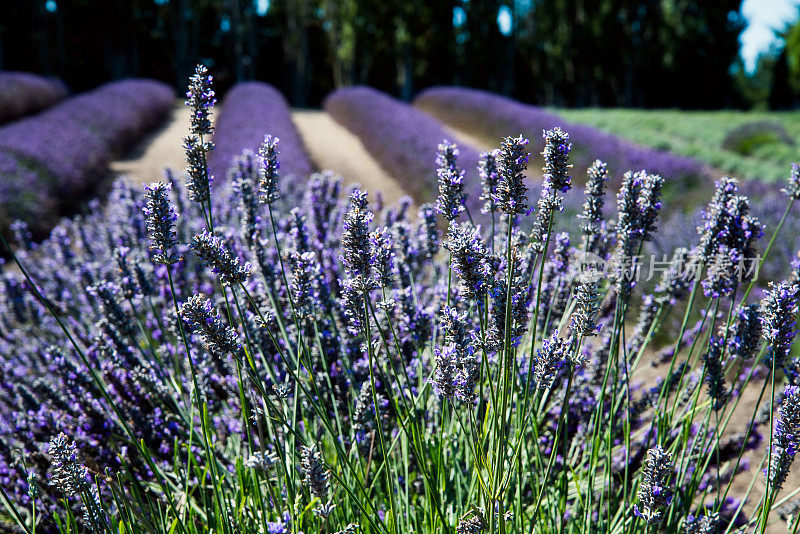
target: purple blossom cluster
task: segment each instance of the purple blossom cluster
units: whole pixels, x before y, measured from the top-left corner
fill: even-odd
[[[390,175],[403,181],[404,186],[419,200],[428,200],[434,198],[439,180],[435,163],[437,156],[437,148],[443,140],[452,137],[436,119],[375,89],[361,86],[337,90],[326,98],[324,108],[335,120],[359,137],[367,150]],[[458,147],[458,163],[463,172],[462,187],[471,193],[467,198],[467,207],[474,218],[480,212],[479,194],[475,193],[479,183],[477,168],[479,155],[476,149],[461,143]]]
[[[236,157],[246,150],[257,152],[261,146],[266,132],[280,132],[280,147],[281,175],[305,179],[315,170],[307,154],[299,134],[292,120],[290,108],[284,96],[276,89],[267,83],[259,82],[244,82],[236,85],[227,92],[218,109],[213,141],[216,148],[208,155],[209,172],[218,180],[225,180],[227,172]]]
[[[3,71],[0,75],[0,124],[41,111],[55,104],[67,96],[68,90],[61,80],[25,72]]]
[[[96,188],[99,182],[105,177],[109,160],[165,118],[174,104],[174,93],[170,87],[157,81],[131,79],[109,83],[89,92],[70,98],[38,115],[0,127],[0,153],[9,174],[4,173],[2,205],[15,206],[13,216],[24,217],[37,232],[49,227],[45,223],[53,223],[52,217],[41,211],[49,206],[67,208],[75,204],[81,195]],[[33,200],[42,201],[41,207],[29,205]],[[44,213],[41,220],[26,215]],[[13,181],[5,176],[16,177]]]
[[[589,126],[569,123],[556,115],[541,108],[521,103],[503,96],[479,90],[457,87],[435,87],[424,91],[416,97],[413,105],[440,120],[457,128],[473,132],[485,138],[500,138],[508,132],[520,132],[528,138],[537,138],[540,132],[557,126],[569,131],[570,140],[573,146],[571,155],[576,166],[585,170],[598,156],[607,163],[611,176],[620,177],[626,170],[647,168],[650,172],[660,174],[672,180],[693,180],[710,178],[709,170],[697,160],[640,146]]]

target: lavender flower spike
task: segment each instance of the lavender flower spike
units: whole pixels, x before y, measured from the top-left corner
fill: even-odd
[[[303,483],[308,488],[312,495],[324,500],[328,494],[330,473],[326,467],[321,453],[317,450],[315,446],[311,445],[312,446],[302,447],[301,452],[302,457],[301,464],[301,468],[304,474]]]
[[[277,157],[279,153],[277,149],[280,139],[267,134],[259,150],[259,156],[261,160],[261,167],[259,173],[259,184],[260,202],[263,204],[271,204],[279,199],[279,172],[280,164]]]
[[[48,451],[52,458],[52,481],[65,495],[70,496],[79,494],[87,488],[88,470],[81,462],[77,449],[74,442],[70,442],[64,432],[60,434],[51,440]]]
[[[534,251],[538,253],[543,253],[551,220],[556,211],[562,211],[562,197],[558,196],[554,189],[551,181],[546,179],[543,183],[539,200],[538,200],[536,216],[531,233],[531,245]]]
[[[768,345],[770,358],[774,358],[775,367],[781,367],[788,356],[796,333],[796,318],[798,311],[798,287],[794,284],[784,282],[776,285],[772,283],[761,303],[760,314],[763,335]]]
[[[195,136],[188,136],[183,139],[183,145],[186,155],[187,186],[190,198],[195,202],[204,203],[209,201],[210,197],[210,188],[214,177],[210,175],[206,163],[206,153],[213,148],[213,144],[209,142],[201,142],[199,138]]]
[[[395,253],[394,252],[393,240],[388,228],[384,227],[377,229],[370,234],[370,240],[373,252],[372,265],[376,275],[376,281],[380,287],[389,287],[392,282],[392,276],[394,272]]]
[[[445,139],[439,144],[436,159],[438,167],[437,172],[439,184],[439,195],[437,203],[437,210],[447,221],[451,222],[457,218],[465,209],[464,205],[465,199],[463,191],[463,184],[464,172],[457,167],[457,158],[459,151],[457,145]]]
[[[489,214],[495,212],[497,208],[495,198],[496,193],[500,176],[497,164],[500,153],[500,149],[495,149],[489,152],[482,152],[479,157],[478,170],[482,186],[482,194],[480,198],[484,203],[481,209],[482,214]]]
[[[787,186],[781,190],[791,198],[795,200],[800,200],[800,164],[796,163],[792,163],[790,175],[787,181]]]
[[[565,364],[570,343],[570,339],[563,339],[558,336],[558,333],[554,333],[551,337],[543,340],[541,345],[537,350],[534,371],[534,379],[537,389],[548,389],[552,388],[559,371]]]
[[[487,530],[488,526],[484,517],[480,510],[476,508],[472,512],[474,513],[466,515],[460,519],[456,529],[456,534],[481,534]]]
[[[460,277],[462,289],[467,300],[477,301],[478,306],[482,304],[489,288],[491,277],[489,254],[481,238],[479,228],[473,228],[457,224],[451,224],[449,232],[447,246],[452,256],[453,268]]]
[[[711,336],[707,352],[702,356],[706,367],[706,382],[708,386],[708,392],[709,396],[713,401],[713,410],[718,411],[724,407],[729,397],[729,393],[725,384],[724,363],[721,358],[723,353],[724,343],[723,338],[716,336]]]
[[[169,197],[171,185],[159,182],[155,182],[145,186],[146,205],[143,209],[146,219],[147,230],[151,241],[150,250],[154,252],[153,261],[167,265],[171,265],[179,261],[180,257],[173,252],[176,244],[176,235],[174,227],[177,216],[171,205]]]
[[[658,524],[661,520],[663,511],[672,501],[672,492],[670,488],[671,479],[674,471],[671,454],[663,450],[659,445],[648,450],[637,495],[640,502],[641,510],[637,504],[634,508],[635,515],[642,518],[650,525]]]
[[[367,192],[356,189],[350,195],[350,207],[344,219],[341,245],[342,251],[342,260],[349,275],[356,281],[357,289],[364,290],[371,287],[370,276],[372,257],[372,249],[369,234],[369,226],[374,216],[368,209]]]
[[[608,178],[607,164],[599,160],[595,160],[587,171],[588,178],[585,188],[585,201],[583,207],[583,212],[577,216],[586,222],[580,227],[586,236],[587,244],[587,250],[591,250],[590,246],[595,237],[600,231],[600,227],[603,220],[603,210],[605,199],[605,189]]]
[[[295,253],[292,258],[293,268],[293,276],[290,288],[293,294],[294,304],[298,311],[298,314],[302,317],[313,317],[319,305],[321,272],[319,263],[315,255],[311,252],[305,252],[301,254]]]
[[[571,330],[574,335],[579,336],[592,336],[596,335],[598,327],[597,322],[597,317],[600,307],[598,292],[599,279],[594,273],[588,272],[578,279],[578,284],[575,290],[575,310],[572,315]]]
[[[194,75],[190,77],[189,89],[186,94],[186,105],[192,108],[192,114],[190,120],[190,128],[192,133],[199,136],[208,135],[213,132],[213,125],[210,119],[210,110],[216,103],[215,93],[212,87],[213,77],[208,74],[207,68],[204,65],[200,64],[196,66]]]
[[[551,129],[542,133],[545,141],[545,147],[542,155],[545,161],[544,172],[544,179],[551,182],[556,191],[565,192],[571,189],[571,178],[568,173],[572,165],[568,162],[569,154],[573,145],[569,142],[569,134],[558,127]]]
[[[191,246],[203,260],[206,265],[211,267],[215,273],[219,274],[220,282],[224,285],[232,285],[245,282],[251,273],[251,266],[248,261],[241,265],[239,260],[225,245],[223,239],[204,230],[201,234],[195,236]]]
[[[758,350],[762,334],[762,329],[759,314],[759,307],[756,303],[740,308],[737,312],[737,316],[734,323],[730,327],[728,335],[728,343],[734,355],[745,360],[752,358]]]
[[[716,184],[714,195],[702,215],[702,223],[697,229],[700,236],[700,242],[698,246],[698,253],[706,263],[717,246],[720,234],[722,234],[729,223],[727,207],[728,203],[738,193],[738,179],[723,176]]]
[[[530,154],[524,151],[529,142],[521,134],[518,138],[507,137],[503,139],[497,163],[498,170],[500,174],[500,181],[497,187],[496,201],[501,210],[509,216],[526,213],[527,209],[527,189],[524,183],[524,175]]]
[[[800,443],[800,387],[793,385],[789,385],[785,388],[783,400],[779,409],[780,419],[776,427],[773,442],[772,462],[768,471],[768,481],[773,492],[777,493],[782,487],[786,480],[790,468]]]
[[[235,330],[223,322],[219,313],[213,306],[210,300],[206,299],[204,295],[199,294],[192,297],[179,307],[180,315],[192,330],[198,332],[205,346],[213,355],[220,357],[225,354],[238,352],[240,345]]]

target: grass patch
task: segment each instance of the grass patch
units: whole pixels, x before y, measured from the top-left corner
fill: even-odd
[[[789,139],[796,144],[800,137],[800,112],[691,111],[667,110],[601,109],[587,108],[583,109],[562,109],[554,110],[567,120],[590,125],[643,145],[700,159],[723,172],[747,180],[779,181],[786,177],[790,164],[798,159],[797,147],[786,143],[787,139],[769,132],[761,136],[755,134],[745,139],[734,149],[724,149],[725,138],[733,131],[752,123],[772,123],[784,129]]]

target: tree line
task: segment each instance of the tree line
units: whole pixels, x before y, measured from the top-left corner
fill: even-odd
[[[275,84],[297,106],[316,106],[332,88],[355,84],[368,84],[407,100],[423,88],[439,84],[457,84],[487,89],[541,105],[709,108],[749,105],[748,94],[736,70],[740,34],[745,27],[740,0],[169,0],[28,0],[4,4],[0,18],[0,68],[57,74],[76,92],[124,76],[147,76],[169,81],[181,87],[196,61],[205,61],[213,70],[222,89],[240,80],[259,79]]]

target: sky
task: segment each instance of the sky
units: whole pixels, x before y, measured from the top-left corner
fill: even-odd
[[[752,71],[759,53],[767,51],[772,43],[777,41],[773,30],[782,30],[786,23],[797,19],[799,0],[743,0],[742,11],[748,22],[748,26],[740,36],[741,48],[741,53],[747,69]]]

